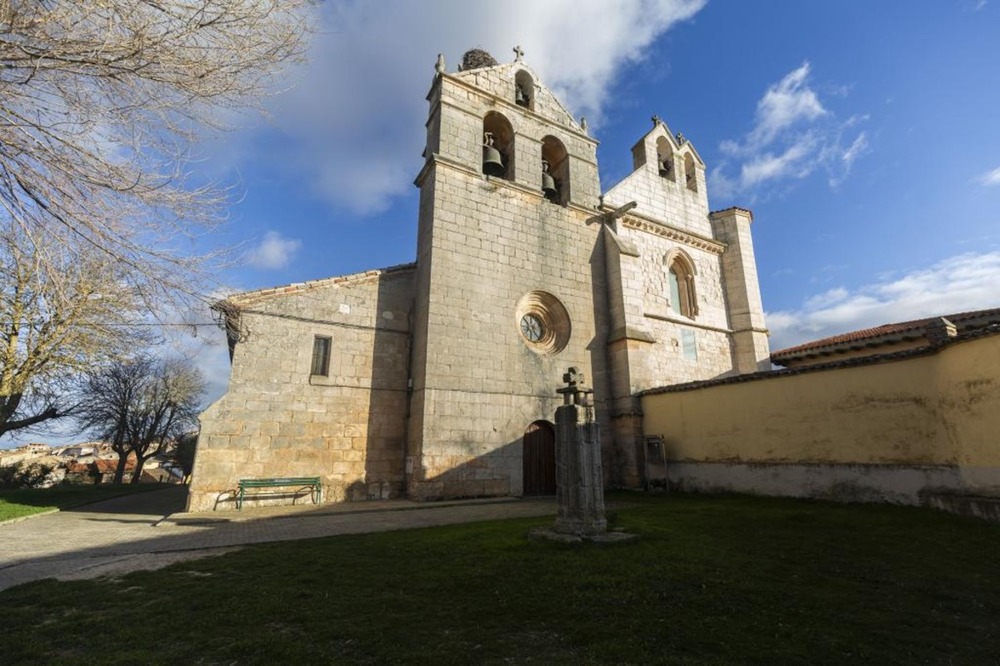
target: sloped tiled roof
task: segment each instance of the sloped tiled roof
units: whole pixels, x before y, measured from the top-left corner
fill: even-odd
[[[320,279],[267,288],[234,294],[217,302],[214,307],[223,307],[227,305],[241,307],[272,297],[298,293],[329,286],[354,283],[383,275],[415,269],[416,263],[408,263],[394,266],[351,274]]]
[[[97,459],[92,463],[98,471],[103,474],[116,472],[118,461],[117,459]],[[130,455],[126,462],[125,470],[130,470],[134,469],[136,462],[134,455]]]
[[[723,377],[714,379],[694,381],[653,388],[641,391],[636,395],[641,396],[690,391],[712,386],[736,384],[814,373],[846,368],[851,368],[897,361],[935,354],[948,346],[992,336],[1000,336],[1000,323],[995,323],[961,333],[942,346],[927,345],[914,348],[830,360],[825,362]]]
[[[921,337],[928,326],[942,317],[930,317],[908,321],[880,325],[875,327],[857,330],[805,343],[771,353],[771,360],[780,363],[780,360],[823,353],[833,353],[854,347],[875,346],[900,339],[917,339]],[[1000,307],[945,315],[943,317],[955,325],[959,332],[1000,322]]]

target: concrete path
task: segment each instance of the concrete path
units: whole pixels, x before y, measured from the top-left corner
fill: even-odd
[[[187,487],[177,486],[162,490],[136,494],[0,526],[0,590],[34,580],[53,577],[63,580],[120,574],[131,570],[160,568],[172,562],[227,552],[246,544],[403,529],[519,517],[556,515],[555,498],[521,500],[514,498],[444,502],[383,501],[315,506],[311,505],[285,506],[191,514],[182,513]]]

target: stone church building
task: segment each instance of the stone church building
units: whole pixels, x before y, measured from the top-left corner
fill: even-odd
[[[639,392],[654,387],[754,372],[771,367],[751,236],[751,213],[738,208],[709,213],[704,164],[692,144],[654,115],[653,126],[632,148],[634,171],[604,191],[599,182],[595,140],[544,85],[516,50],[515,62],[500,65],[484,51],[469,51],[458,72],[447,72],[440,56],[428,97],[424,164],[414,182],[420,191],[415,263],[238,294],[215,306],[225,318],[233,365],[228,392],[204,412],[188,509],[207,510],[226,501],[241,478],[320,476],[326,501],[400,497],[431,498],[542,494],[554,491],[553,414],[561,399],[555,391],[568,367],[578,367],[591,387],[602,437],[605,479],[608,486],[638,486],[646,472]]]

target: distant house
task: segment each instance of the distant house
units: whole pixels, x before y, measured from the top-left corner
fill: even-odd
[[[83,462],[72,460],[64,465],[66,471],[64,481],[71,484],[82,484],[98,482],[93,463]]]
[[[38,443],[31,443],[12,449],[0,451],[0,465],[6,466],[11,465],[16,465],[27,462],[34,462],[43,457],[52,453],[52,450],[47,445]]]
[[[1000,307],[881,325],[824,338],[774,352],[770,356],[773,364],[790,368],[795,368],[850,359],[933,347],[945,340],[962,334],[1000,324]]]
[[[77,459],[94,456],[97,450],[96,444],[92,443],[78,444],[65,447],[57,451],[55,455],[65,458]]]
[[[114,482],[114,477],[118,463],[117,459],[100,458],[90,463],[90,467],[95,478],[99,479],[95,482],[101,484]],[[136,463],[135,456],[131,454],[126,462],[124,481],[128,481],[134,471]]]

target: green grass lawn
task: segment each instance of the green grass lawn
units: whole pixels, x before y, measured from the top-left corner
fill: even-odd
[[[0,522],[7,520],[49,511],[53,509],[66,509],[122,495],[167,487],[163,484],[149,483],[145,484],[94,485],[90,484],[72,485],[61,485],[43,489],[0,489]]]
[[[39,582],[0,592],[0,652],[5,663],[366,664],[416,663],[423,664],[711,664],[752,663],[991,664],[1000,656],[1000,527],[929,510],[741,497],[623,495],[629,504],[611,513],[616,526],[641,535],[638,541],[612,545],[570,545],[526,540],[530,527],[552,524],[549,519],[530,519],[261,545],[216,558],[181,563],[157,572],[139,572],[114,581]]]

